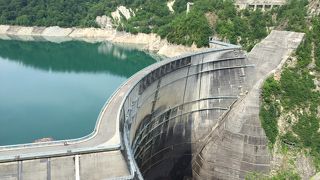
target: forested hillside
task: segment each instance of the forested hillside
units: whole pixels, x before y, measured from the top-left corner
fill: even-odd
[[[11,24],[29,26],[50,26],[73,27],[97,27],[95,20],[96,16],[106,15],[110,16],[111,12],[115,11],[118,6],[123,5],[133,10],[135,16],[128,20],[122,18],[122,22],[116,24],[116,29],[127,31],[134,34],[139,32],[148,33],[154,32],[163,38],[167,38],[169,42],[191,46],[194,42],[199,47],[208,46],[208,37],[213,35],[219,38],[229,42],[242,45],[245,49],[250,50],[260,40],[266,36],[271,28],[286,21],[286,18],[293,16],[290,13],[291,7],[287,6],[267,12],[244,10],[238,12],[232,0],[193,0],[194,4],[191,9],[190,13],[186,14],[186,8],[187,0],[176,0],[173,6],[174,12],[170,12],[166,0],[152,1],[154,0],[0,0],[0,24]],[[296,24],[294,19],[285,24],[290,28]],[[307,0],[293,0],[292,6],[295,1],[307,2]],[[294,14],[295,17],[300,14]]]
[[[95,17],[112,11],[120,4],[126,3],[124,0],[0,0],[0,24],[12,24],[30,26],[55,26],[68,27],[79,26],[83,27],[92,26],[96,26],[95,21]]]
[[[281,179],[300,179],[299,174],[305,178],[313,173],[320,171],[320,85],[320,17],[312,17],[307,14],[307,2],[298,1],[288,5],[279,12],[279,17],[282,21],[279,26],[285,26],[287,30],[293,31],[297,31],[306,33],[305,40],[299,47],[295,53],[287,62],[280,75],[268,78],[263,87],[262,94],[262,104],[260,112],[260,117],[267,136],[269,140],[270,149],[274,156],[278,156],[279,160],[278,165],[276,169],[280,171]]]

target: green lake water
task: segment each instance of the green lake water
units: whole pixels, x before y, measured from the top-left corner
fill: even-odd
[[[82,137],[92,132],[94,128],[98,115],[105,102],[120,85],[128,78],[136,72],[145,67],[155,62],[153,58],[144,52],[129,48],[120,47],[106,42],[98,43],[88,43],[80,41],[73,41],[60,43],[42,42],[27,42],[12,40],[0,40],[0,146],[12,144],[29,143],[35,140],[48,137],[58,140]]]

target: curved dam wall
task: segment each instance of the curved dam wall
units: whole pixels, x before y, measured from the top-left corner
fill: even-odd
[[[123,134],[123,141],[130,156],[135,159],[135,164],[145,179],[181,179],[185,178],[202,179],[222,178],[223,179],[244,177],[246,173],[255,170],[262,172],[267,172],[269,168],[255,169],[255,164],[261,163],[270,164],[266,147],[261,154],[261,162],[251,162],[252,156],[259,157],[251,154],[252,146],[247,150],[249,166],[235,166],[233,160],[229,161],[230,156],[242,158],[245,150],[237,147],[236,140],[243,141],[245,140],[225,131],[219,130],[221,123],[228,114],[232,106],[236,104],[247,92],[250,86],[250,77],[248,73],[252,68],[243,52],[238,48],[225,48],[227,49],[214,50],[164,61],[150,67],[150,71],[145,71],[145,75],[128,93],[120,113],[120,130]],[[262,129],[261,137],[255,141],[254,137],[246,136],[246,142],[253,144],[266,144],[265,136]],[[217,139],[223,136],[231,141],[225,141],[227,147],[216,150],[217,144],[209,145]],[[209,147],[211,148],[205,161],[201,159],[207,154],[204,150]],[[216,166],[207,161],[219,161],[223,162]],[[228,169],[231,165],[235,168]],[[244,161],[240,159],[238,163]]]

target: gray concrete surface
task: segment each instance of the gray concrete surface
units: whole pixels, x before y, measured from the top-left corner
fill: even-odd
[[[112,178],[114,179],[129,176],[130,174],[128,169],[127,164],[123,157],[122,153],[119,151],[112,151],[110,152],[106,152],[94,153],[71,156],[44,158],[5,163],[0,163],[0,179],[29,180],[72,180],[77,179],[77,171],[79,172],[79,179],[88,180],[98,180]],[[78,156],[79,158],[79,169],[77,170],[75,158]]]
[[[282,65],[284,61],[300,43],[303,38],[303,34],[299,33],[286,32],[282,31],[273,31],[267,38],[257,45],[254,48],[248,55],[249,62],[256,65],[255,73],[250,74],[253,78],[253,85],[246,95],[239,100],[231,109],[228,114],[217,128],[207,142],[204,147],[194,160],[193,165],[195,165],[194,172],[200,179],[206,177],[224,179],[243,179],[248,172],[253,172],[268,173],[270,168],[269,163],[270,159],[267,147],[267,140],[259,120],[259,100],[260,90],[263,80],[271,73]]]
[[[133,118],[137,117],[137,121],[131,124],[131,137],[135,137],[134,139],[130,138],[133,150],[133,153],[143,175],[147,179],[154,179],[158,177],[173,179],[179,179],[185,177],[193,177],[191,160],[197,150],[205,138],[210,132],[213,127],[219,123],[219,118],[230,109],[231,105],[240,98],[240,94],[244,94],[249,85],[246,82],[247,73],[250,69],[250,65],[247,59],[239,49],[235,48],[214,53],[203,54],[192,56],[188,61],[187,66],[178,69],[172,72],[154,80],[143,92],[141,96],[146,93],[149,98],[138,98],[137,105],[129,108],[137,108],[129,116]],[[154,107],[147,110],[143,107]],[[144,109],[140,112],[140,108]]]

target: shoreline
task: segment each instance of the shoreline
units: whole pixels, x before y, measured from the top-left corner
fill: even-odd
[[[168,41],[153,33],[149,34],[139,33],[134,35],[126,32],[121,32],[111,28],[107,29],[97,28],[62,28],[57,26],[45,27],[38,27],[34,26],[32,27],[9,25],[0,25],[0,39],[9,40],[13,39],[25,41],[38,41],[40,40],[53,42],[58,43],[75,40],[80,40],[91,43],[98,42],[108,41],[112,43],[129,45],[142,50],[148,51],[148,53],[156,54],[160,56],[171,57],[179,56],[183,54],[200,51],[206,48],[198,48],[194,45],[190,47],[185,46],[181,45],[177,45],[169,43]]]

